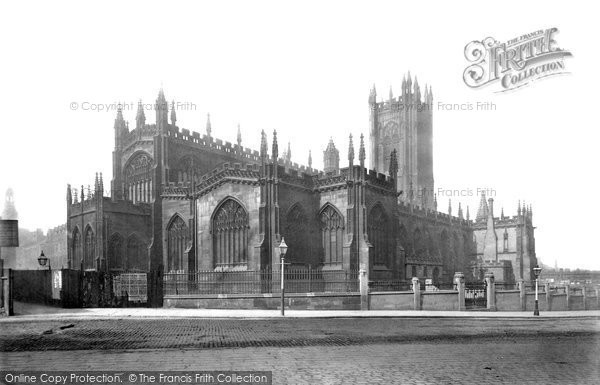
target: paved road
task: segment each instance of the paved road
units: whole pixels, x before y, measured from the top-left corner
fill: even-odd
[[[0,362],[2,367],[14,370],[38,369],[87,370],[273,370],[274,384],[349,384],[353,383],[418,384],[534,384],[597,384],[600,377],[600,322],[596,319],[415,319],[378,318],[374,319],[298,319],[135,319],[14,322],[0,324]]]
[[[600,345],[598,340],[579,337],[530,339],[488,343],[468,342],[435,342],[416,344],[376,344],[341,346],[277,347],[262,348],[159,350],[117,351],[86,351],[24,352],[2,353],[3,365],[14,370],[60,368],[64,370],[187,370],[191,371],[210,370],[272,370],[274,384],[476,384],[597,384],[600,377]]]

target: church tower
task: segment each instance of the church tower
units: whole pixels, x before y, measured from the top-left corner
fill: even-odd
[[[391,153],[395,150],[398,164],[397,175],[392,175],[397,181],[398,190],[403,192],[401,199],[415,203],[425,208],[434,209],[433,200],[434,185],[433,172],[432,125],[432,102],[433,96],[430,87],[425,86],[423,95],[416,77],[413,82],[410,73],[403,79],[400,95],[395,99],[391,87],[387,101],[378,102],[375,86],[371,89],[369,97],[370,121],[370,168],[383,172],[390,170]]]

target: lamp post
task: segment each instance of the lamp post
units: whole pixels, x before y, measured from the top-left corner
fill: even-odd
[[[282,236],[282,240],[279,246],[281,259],[281,267],[280,271],[281,277],[281,315],[284,316],[285,314],[285,307],[284,303],[285,299],[284,278],[285,260],[285,255],[287,251],[288,247],[283,237]]]
[[[535,278],[535,303],[534,316],[539,316],[538,297],[538,279],[541,273],[542,269],[537,264],[533,269],[534,274]]]
[[[51,270],[51,266],[50,259],[45,256],[43,251],[42,249],[40,256],[38,257],[38,261],[39,265],[43,267],[47,265],[45,264],[48,263],[49,270]]]

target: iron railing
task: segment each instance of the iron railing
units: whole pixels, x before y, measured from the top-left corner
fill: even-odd
[[[279,271],[265,270],[258,271],[208,271],[186,272],[170,272],[164,274],[163,290],[165,295],[187,295],[206,294],[210,295],[225,294],[259,294],[280,293],[281,275]],[[330,292],[335,293],[358,292],[358,271],[329,270],[298,268],[290,268],[285,270],[285,293],[325,293]]]

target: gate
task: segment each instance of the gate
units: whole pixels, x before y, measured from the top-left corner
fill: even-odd
[[[466,283],[465,288],[465,308],[468,310],[479,310],[487,308],[487,288],[485,283]]]
[[[113,291],[116,296],[121,297],[125,297],[129,302],[146,303],[148,299],[147,283],[148,283],[147,273],[121,273],[113,277]]]

